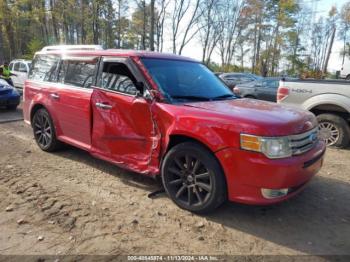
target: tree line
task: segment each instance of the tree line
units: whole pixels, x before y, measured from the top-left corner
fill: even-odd
[[[300,0],[134,0],[130,1],[124,0],[0,0],[0,61],[16,58],[31,58],[35,52],[46,45],[61,44],[99,44],[107,48],[138,49],[156,51],[169,51],[180,55],[190,43],[200,46],[202,53],[202,61],[216,71],[248,71],[264,75],[278,75],[282,71],[291,75],[303,73],[314,76],[321,76],[327,73],[329,60],[335,41],[342,41],[344,49],[339,59],[345,60],[350,53],[350,0],[338,10],[333,6],[328,14],[317,19],[315,14]]]

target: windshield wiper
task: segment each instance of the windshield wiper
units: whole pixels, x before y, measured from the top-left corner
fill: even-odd
[[[207,97],[197,96],[193,96],[187,95],[189,96],[184,95],[182,96],[171,96],[172,99],[186,99],[190,100],[203,101],[210,101],[211,99]]]
[[[232,94],[226,94],[224,95],[218,96],[210,99],[213,100],[219,100],[229,98],[235,98],[237,97]]]

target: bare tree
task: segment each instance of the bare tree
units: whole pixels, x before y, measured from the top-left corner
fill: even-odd
[[[243,28],[239,24],[241,16],[245,1],[227,0],[222,6],[223,10],[221,20],[222,18],[223,23],[221,23],[222,28],[219,40],[219,51],[221,59],[222,67],[229,65],[232,61],[234,56],[237,41],[241,33]]]
[[[325,57],[323,65],[323,73],[324,75],[327,73],[328,65],[331,53],[333,46],[334,41],[336,33],[337,12],[337,10],[335,6],[333,6],[329,12],[329,17],[327,23],[327,32],[329,37],[329,42],[327,41],[326,49],[328,49],[325,52]]]
[[[224,27],[222,24],[222,17],[220,13],[224,8],[220,8],[222,4],[222,1],[214,0],[204,0],[201,4],[200,9],[201,7],[201,16],[199,21],[199,25],[200,31],[199,33],[203,51],[202,56],[202,62],[208,64],[210,63],[211,57],[214,50],[217,46],[222,31]]]
[[[338,33],[340,39],[341,39],[343,43],[342,62],[342,67],[343,67],[345,60],[346,55],[349,55],[350,57],[350,53],[346,51],[347,47],[347,43],[350,39],[350,2],[348,2],[344,4],[341,10],[340,19],[340,29]]]
[[[127,9],[128,11],[127,1],[123,0],[117,0],[117,14],[116,35],[116,44],[117,48],[121,48],[122,47],[121,42],[122,42],[123,32],[125,28],[125,20]]]
[[[171,19],[172,39],[173,53],[181,54],[184,48],[194,37],[199,31],[199,28],[195,28],[199,20],[201,13],[199,8],[201,0],[189,1],[191,0],[174,0],[173,2],[174,4],[172,12]],[[180,44],[179,48],[177,48],[177,44]],[[189,18],[187,22],[185,18]]]
[[[150,23],[150,50],[153,51],[155,50],[154,38],[155,32],[155,0],[151,0],[150,7],[150,16],[151,16],[150,21],[151,25]]]
[[[168,6],[170,2],[170,0],[159,0],[157,3],[158,13],[155,24],[156,28],[156,46],[157,46],[156,50],[160,52],[164,51],[163,50],[164,38],[164,33],[165,21],[167,14],[166,9]]]

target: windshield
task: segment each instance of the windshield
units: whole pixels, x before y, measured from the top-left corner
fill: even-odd
[[[161,92],[171,101],[208,101],[224,99],[233,99],[235,97],[231,90],[221,81],[206,67],[200,63],[174,60],[142,58],[142,60],[149,73],[158,86]]]

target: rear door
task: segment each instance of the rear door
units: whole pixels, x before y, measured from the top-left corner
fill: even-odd
[[[266,81],[262,81],[260,86],[257,88],[258,96],[257,98],[263,100],[267,101],[276,102],[277,100],[277,91],[279,82],[277,81],[268,81],[264,80]]]
[[[101,65],[97,83],[92,95],[93,124],[92,133],[92,148],[93,153],[100,157],[126,167],[127,168],[139,172],[148,172],[148,168],[151,157],[155,134],[151,110],[152,102],[139,95],[136,86],[143,80],[141,75],[130,60],[121,58],[104,58]]]
[[[92,91],[91,87],[94,80],[97,67],[98,57],[64,57],[60,64],[58,72],[57,84],[55,89],[53,89],[50,95],[57,117],[57,121],[60,129],[59,138],[62,140],[84,149],[89,149],[91,145],[91,111],[90,102]]]

